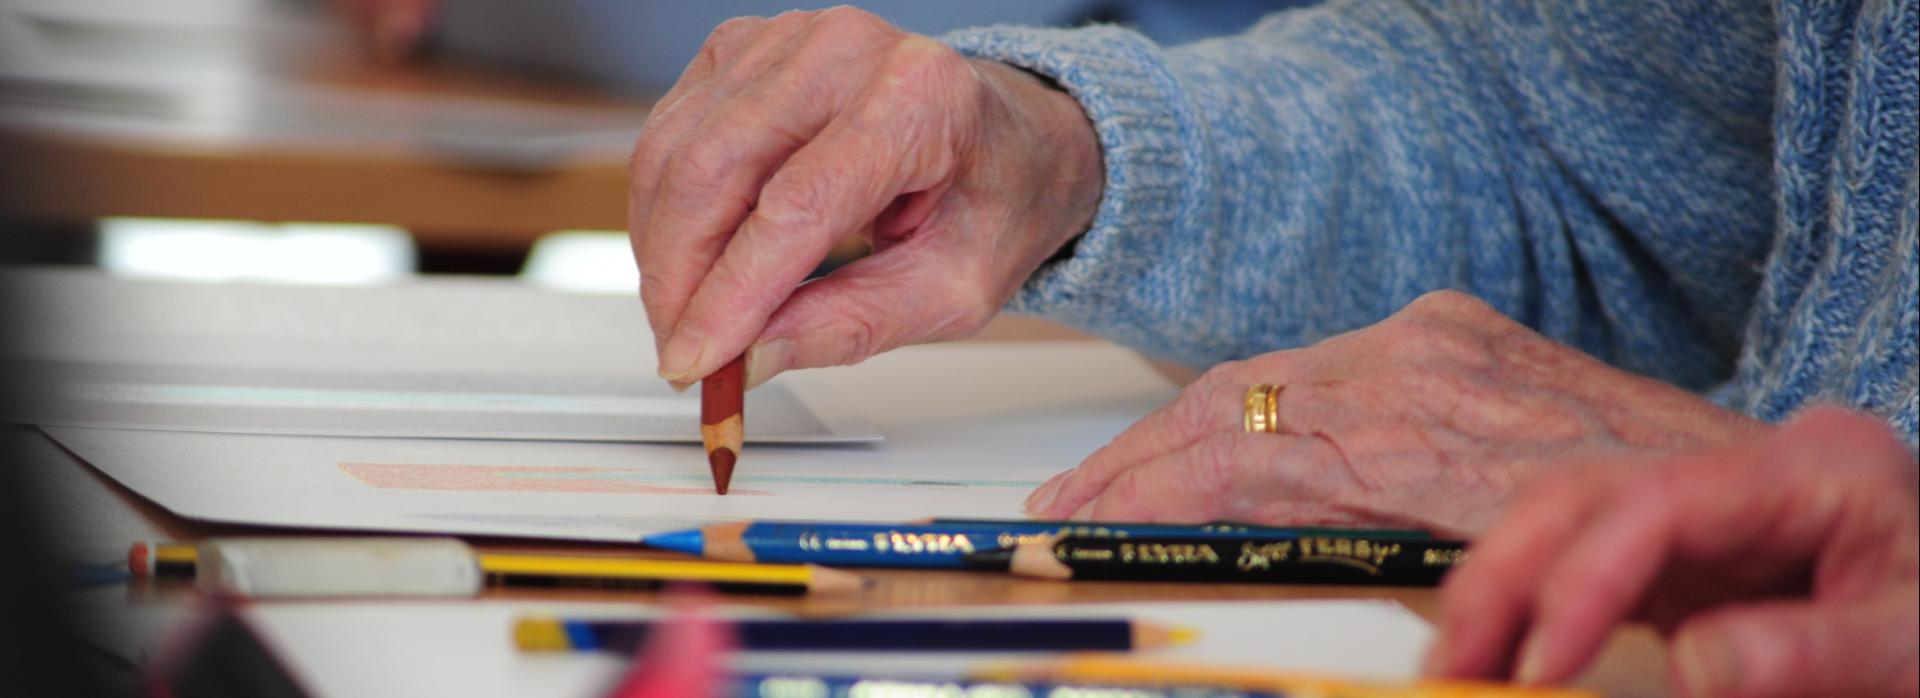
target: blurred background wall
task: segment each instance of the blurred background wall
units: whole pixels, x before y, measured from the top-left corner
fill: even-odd
[[[837,4],[738,0],[654,2],[606,0],[0,0],[0,230],[25,262],[96,265],[120,274],[209,280],[258,279],[310,283],[380,283],[423,273],[521,274],[536,282],[574,290],[632,293],[636,283],[624,238],[624,159],[652,98],[668,87],[714,25],[728,18]],[[1292,2],[1284,0],[880,0],[854,3],[913,31],[934,34],[976,24],[1011,23],[1068,26],[1091,22],[1126,22],[1168,45],[1233,32]],[[849,243],[838,254],[858,255],[860,246]]]

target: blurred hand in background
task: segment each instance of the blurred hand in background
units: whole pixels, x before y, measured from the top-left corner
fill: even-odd
[[[368,45],[377,59],[389,62],[405,60],[414,54],[428,31],[438,0],[332,0],[349,25]]]

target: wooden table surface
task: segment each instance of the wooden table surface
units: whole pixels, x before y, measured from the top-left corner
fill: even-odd
[[[404,226],[423,246],[518,251],[542,234],[563,229],[623,229],[625,225],[625,153],[607,148],[535,163],[505,165],[451,156],[406,133],[416,127],[431,138],[436,119],[455,122],[466,106],[520,110],[514,127],[537,133],[543,119],[563,128],[639,129],[650,100],[439,66],[382,66],[346,52],[315,58],[293,74],[273,76],[257,94],[242,92],[235,99],[262,99],[234,122],[196,123],[209,117],[188,113],[150,121],[89,114],[86,109],[17,99],[0,103],[0,115],[18,116],[0,122],[0,157],[11,173],[0,179],[0,212],[11,217],[79,223],[110,215],[327,222],[374,222]],[[310,114],[297,113],[309,97],[341,108],[310,137],[285,138]],[[389,123],[370,123],[364,132],[353,131],[352,110],[357,103],[377,107]],[[105,128],[66,127],[99,116]],[[249,129],[277,128],[277,138],[260,138]]]

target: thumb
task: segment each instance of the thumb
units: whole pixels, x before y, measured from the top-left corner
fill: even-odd
[[[785,370],[854,364],[885,351],[907,345],[967,336],[982,327],[998,308],[984,285],[970,286],[965,276],[944,273],[952,264],[948,260],[902,245],[853,262],[828,276],[803,285],[771,315],[761,336],[747,351],[746,384],[751,389]]]
[[[1677,695],[1698,698],[1729,696],[1760,698],[1799,696],[1911,696],[1920,691],[1920,669],[1914,661],[1920,649],[1920,609],[1915,608],[1911,589],[1867,601],[1839,605],[1771,604],[1721,612],[1681,626],[1671,646],[1671,669]]]

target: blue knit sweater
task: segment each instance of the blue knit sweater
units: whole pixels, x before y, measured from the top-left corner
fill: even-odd
[[[1816,399],[1852,405],[1885,417],[1914,449],[1920,416],[1916,231],[1917,43],[1916,0],[1596,0],[1588,2],[1338,0],[1271,16],[1244,34],[1167,50],[1119,27],[1053,30],[996,26],[947,36],[963,53],[1012,63],[1052,78],[1084,105],[1103,146],[1108,186],[1095,221],[1068,258],[1042,268],[1014,299],[1011,309],[1045,314],[1165,358],[1197,366],[1293,347],[1377,321],[1429,289],[1454,288],[1473,294],[1540,332],[1622,367],[1708,394],[1724,404],[1773,422]]]

